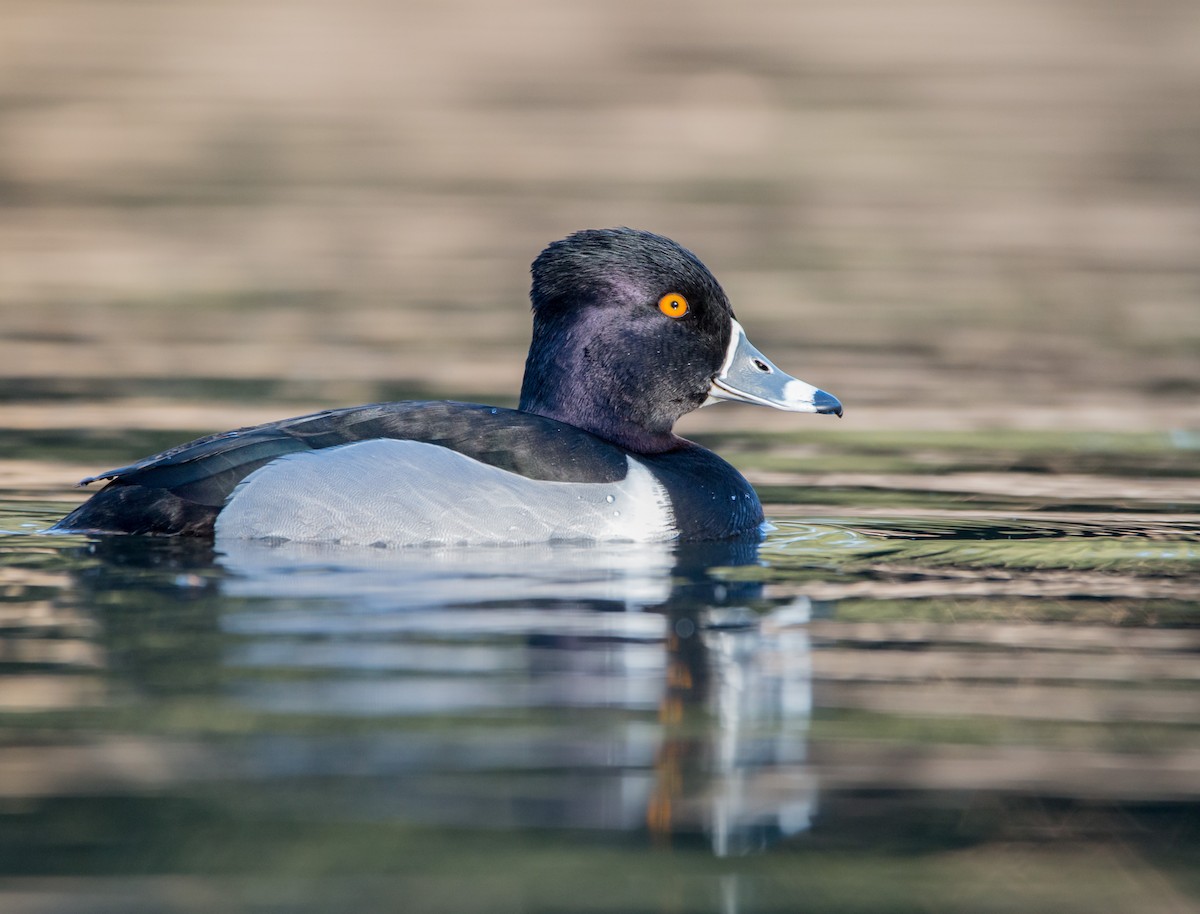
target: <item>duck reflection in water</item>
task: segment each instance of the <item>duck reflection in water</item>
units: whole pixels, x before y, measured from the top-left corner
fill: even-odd
[[[654,843],[703,840],[719,855],[748,852],[808,828],[817,790],[805,758],[812,703],[807,600],[767,601],[753,575],[757,542],[508,546],[495,548],[370,550],[296,544],[238,543],[202,563],[193,554],[165,556],[162,544],[107,538],[91,545],[90,585],[146,590],[151,578],[211,607],[218,650],[205,661],[218,667],[189,681],[214,683],[208,699],[254,712],[327,720],[327,731],[302,737],[253,732],[240,756],[256,777],[274,783],[286,778],[330,779],[359,799],[340,814],[382,815],[435,827],[600,830],[647,834]],[[139,550],[149,569],[137,584],[130,576]],[[346,736],[346,718],[379,722]],[[153,653],[159,642],[147,637],[136,650]]]

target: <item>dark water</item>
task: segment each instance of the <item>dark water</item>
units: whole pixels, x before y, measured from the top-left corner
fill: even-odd
[[[0,909],[7,911],[326,911],[330,910],[759,912],[776,911],[1191,911],[1200,906],[1200,527],[1195,453],[1175,440],[1112,439],[1099,451],[1054,435],[1021,443],[1020,468],[998,471],[1012,456],[986,436],[926,443],[926,473],[902,466],[911,448],[846,440],[817,447],[802,464],[812,474],[828,459],[857,472],[856,482],[780,470],[792,440],[721,442],[756,480],[775,526],[760,546],[625,546],[363,551],[251,546],[218,555],[182,542],[51,537],[38,533],[66,508],[35,485],[8,491],[0,513],[0,807]],[[1055,461],[1072,452],[1084,476],[1055,473]]]

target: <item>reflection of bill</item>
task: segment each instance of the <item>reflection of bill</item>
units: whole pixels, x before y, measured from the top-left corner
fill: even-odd
[[[459,826],[649,830],[657,842],[704,836],[718,854],[746,852],[807,827],[816,794],[805,756],[812,692],[805,598],[762,612],[761,584],[724,580],[713,568],[755,562],[756,544],[536,546],[454,550],[350,550],[246,543],[236,554],[223,554],[225,595],[239,598],[237,610],[222,616],[222,629],[239,640],[226,652],[226,663],[248,673],[232,687],[238,702],[273,712],[439,720],[439,727],[389,728],[374,741],[374,757],[392,777],[386,805],[407,818]],[[266,677],[250,672],[284,668],[308,671],[304,678]]]
[[[664,736],[655,763],[656,783],[647,808],[647,827],[660,842],[675,833],[706,832],[717,855],[748,852],[808,828],[816,798],[815,779],[806,765],[808,725],[812,707],[811,670],[808,635],[804,625],[809,619],[809,601],[803,598],[763,615],[718,608],[672,617],[668,630],[666,690],[658,713]]]

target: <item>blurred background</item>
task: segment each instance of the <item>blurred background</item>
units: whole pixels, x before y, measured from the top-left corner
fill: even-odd
[[[844,428],[1188,430],[1200,424],[1200,6],[1190,0],[977,0],[746,0],[742,2],[398,2],[334,0],[6,0],[0,31],[0,427],[21,430],[92,427],[221,429],[326,405],[424,395],[513,402],[528,340],[528,263],[545,244],[575,229],[626,224],[667,234],[694,250],[720,277],[752,339],[786,369],[837,394],[848,406]],[[688,420],[687,427],[796,428],[797,417],[726,406]]]

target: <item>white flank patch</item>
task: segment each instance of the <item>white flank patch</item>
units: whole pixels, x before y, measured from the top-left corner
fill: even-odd
[[[675,538],[674,518],[667,492],[643,464],[629,456],[626,478],[614,483],[574,483],[533,480],[483,463],[443,447],[414,440],[376,439],[284,456],[253,472],[234,490],[216,521],[216,539],[263,539],[297,542],[380,546],[530,543],[566,540],[652,542]]]

